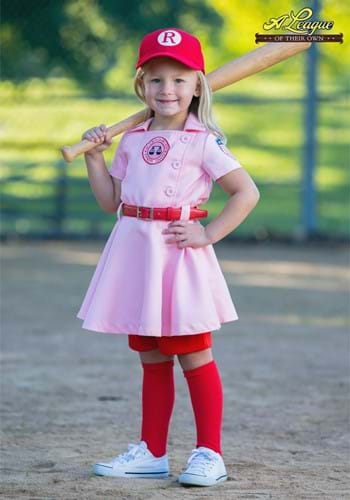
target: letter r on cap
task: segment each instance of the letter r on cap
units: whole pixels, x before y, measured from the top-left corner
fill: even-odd
[[[181,41],[181,37],[180,33],[173,31],[164,31],[159,34],[159,35],[157,39],[158,43],[162,45],[166,46],[173,45],[171,46],[178,45]]]

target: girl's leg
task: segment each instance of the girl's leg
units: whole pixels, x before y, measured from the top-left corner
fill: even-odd
[[[197,437],[197,442],[196,447],[204,446],[213,450],[218,453],[222,454],[221,447],[221,430],[223,411],[223,392],[220,374],[215,361],[213,358],[211,348],[200,351],[186,354],[178,355],[179,361],[184,371],[184,375],[188,385],[194,414],[196,423]]]
[[[174,361],[172,356],[166,356],[160,353],[159,349],[148,351],[140,353],[140,358],[143,369],[142,398],[142,412],[141,439],[147,443],[148,448],[155,457],[160,457],[166,454],[166,449],[169,425],[174,405],[175,398],[174,375],[173,371]]]

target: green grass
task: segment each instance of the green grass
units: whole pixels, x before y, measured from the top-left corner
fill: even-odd
[[[13,211],[16,215],[3,217],[2,231],[25,233],[35,231],[49,232],[55,223],[55,208],[57,201],[57,187],[55,182],[65,170],[67,177],[67,185],[64,230],[75,234],[92,230],[105,234],[111,229],[115,217],[101,212],[90,190],[84,163],[81,157],[68,165],[62,164],[59,149],[62,145],[78,142],[84,130],[102,122],[108,125],[124,118],[143,107],[135,97],[119,99],[90,99],[72,91],[71,98],[66,88],[61,94],[50,83],[50,95],[38,89],[22,93],[7,92],[0,85],[0,94],[3,98],[0,110],[0,134],[2,145],[0,156],[2,167],[2,193],[3,207]],[[261,193],[259,204],[239,228],[234,233],[238,235],[264,235],[267,231],[289,235],[301,228],[301,189],[303,149],[303,102],[271,100],[272,89],[274,98],[295,98],[301,95],[302,89],[300,82],[291,78],[279,85],[275,80],[270,83],[266,75],[254,76],[255,85],[240,83],[234,95],[257,98],[257,102],[224,103],[214,97],[214,114],[228,137],[228,145],[258,185]],[[348,235],[349,185],[347,121],[349,114],[347,100],[339,95],[338,99],[318,102],[317,169],[315,175],[318,229],[331,236]],[[211,198],[205,207],[209,210],[209,221],[223,209],[227,196],[215,183]],[[324,84],[325,96],[335,95],[339,90],[327,80]],[[104,154],[109,165],[119,138],[115,138],[114,146]],[[15,175],[18,180],[10,180]]]

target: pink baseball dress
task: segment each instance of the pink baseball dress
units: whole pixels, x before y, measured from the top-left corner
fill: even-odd
[[[222,324],[239,319],[212,245],[198,248],[178,248],[176,243],[165,243],[172,236],[161,232],[171,222],[164,220],[148,220],[122,215],[119,207],[117,221],[111,232],[100,257],[77,316],[83,321],[82,328],[99,332],[117,334],[136,334],[146,336],[175,336],[195,334],[220,329]],[[127,204],[149,207],[182,207],[181,219],[188,220],[190,207],[204,204],[210,196],[213,181],[231,171],[242,167],[221,141],[205,128],[193,113],[189,113],[183,130],[148,130],[152,118],[124,133],[115,154],[109,174],[121,180],[121,201]],[[199,224],[201,219],[194,219],[188,223]]]

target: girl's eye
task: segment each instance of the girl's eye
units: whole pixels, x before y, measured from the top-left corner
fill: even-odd
[[[150,82],[159,83],[160,81],[160,79],[158,78],[154,78],[150,80],[152,81]],[[180,78],[176,78],[178,79],[175,79],[176,83],[180,83],[184,81],[184,80]]]

